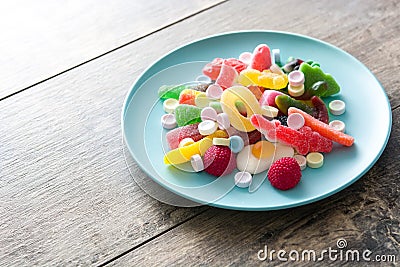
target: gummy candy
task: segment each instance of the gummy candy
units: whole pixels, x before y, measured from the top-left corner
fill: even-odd
[[[221,97],[221,103],[223,111],[229,116],[229,119],[232,126],[241,131],[249,132],[255,130],[254,126],[251,124],[249,119],[251,115],[256,114],[261,114],[262,112],[257,100],[253,94],[244,86],[232,86],[224,91]],[[235,101],[239,100],[243,102],[246,108],[247,113],[247,117],[242,116],[239,112],[235,105]]]
[[[224,64],[233,67],[239,74],[242,70],[246,69],[247,65],[243,62],[237,59],[233,58],[224,59],[220,58],[215,58],[213,61],[205,65],[202,71],[204,75],[208,76],[209,77],[213,80],[217,79],[220,73],[222,65]]]
[[[290,107],[288,111],[289,114],[294,113],[299,113],[304,116],[305,121],[305,125],[309,126],[311,129],[323,136],[331,140],[346,146],[351,146],[354,142],[354,138],[348,135],[336,130],[332,128],[327,124],[322,122],[308,114],[294,107]]]
[[[251,116],[251,121],[255,127],[261,131],[265,135],[270,137],[274,137],[278,140],[295,148],[298,152],[300,154],[304,155],[311,151],[316,152],[330,152],[332,149],[332,143],[329,139],[325,138],[321,135],[316,132],[311,131],[311,127],[308,131],[307,128],[303,127],[298,131],[288,127],[281,125],[279,121],[275,120],[269,121],[260,115],[256,115]],[[313,118],[312,116],[300,110],[302,113],[306,114],[310,117]],[[303,130],[301,129],[306,128]]]
[[[186,89],[182,90],[179,96],[179,104],[184,104],[196,106],[196,97],[201,96],[199,95],[204,95],[204,97],[206,97],[205,93],[191,89]]]
[[[176,106],[175,112],[176,120],[179,127],[191,124],[198,122],[201,122],[201,108],[195,106],[184,104],[182,104],[177,107]]]
[[[161,99],[166,99],[171,98],[176,99],[178,100],[181,92],[189,86],[186,85],[164,85],[160,87],[158,91],[158,94]]]
[[[329,117],[327,108],[325,104],[322,100],[322,99],[317,96],[313,96],[311,99],[311,101],[314,107],[314,111],[313,116],[314,117],[321,121],[325,123],[329,123]]]
[[[222,89],[225,89],[231,86],[232,86],[238,75],[237,71],[232,67],[228,65],[224,64],[222,64],[220,73],[216,80],[215,84],[219,85]]]
[[[316,82],[322,82],[320,81],[326,82],[327,86],[327,90],[325,90],[322,92],[314,92],[314,95],[317,95],[322,97],[326,97],[337,93],[340,91],[340,87],[335,80],[330,74],[324,73],[320,67],[316,66],[313,67],[308,64],[304,61],[300,66],[299,70],[303,72],[305,77],[305,80],[304,84],[306,92],[311,89]]]
[[[167,164],[179,164],[184,163],[190,161],[191,157],[197,154],[203,156],[207,149],[212,146],[212,138],[206,137],[190,145],[179,147],[166,153],[164,157],[164,163]]]
[[[286,87],[288,83],[288,78],[286,74],[278,74],[274,73],[269,70],[264,70],[258,78],[258,82],[257,85],[267,88],[274,89],[281,89]]]
[[[258,101],[262,96],[265,91],[265,88],[260,86],[254,85],[250,85],[246,87],[255,95],[255,96]]]
[[[250,68],[255,69],[261,71],[268,69],[271,65],[271,57],[270,48],[265,44],[260,44],[254,49],[250,65]]]
[[[274,90],[265,90],[260,99],[259,98],[259,102],[260,106],[264,106],[264,105],[268,106],[272,106],[276,108],[278,108],[275,101],[276,96],[284,94],[282,92]]]
[[[287,116],[289,107],[296,107],[308,113],[309,114],[313,114],[314,111],[313,108],[304,103],[289,96],[284,94],[275,97],[275,102],[280,111]]]
[[[255,85],[259,84],[258,83],[258,78],[261,74],[261,72],[255,69],[245,69],[247,70],[243,70],[238,77],[238,83],[244,86]]]

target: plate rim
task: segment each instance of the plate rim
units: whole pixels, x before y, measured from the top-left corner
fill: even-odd
[[[181,45],[165,53],[153,62],[145,69],[140,73],[131,85],[124,99],[121,111],[121,129],[124,146],[128,149],[129,153],[133,158],[140,168],[153,181],[160,185],[167,190],[173,193],[188,199],[199,203],[199,205],[207,205],[225,209],[252,211],[261,211],[285,209],[302,206],[316,202],[329,197],[341,191],[357,181],[369,171],[375,164],[381,156],[387,145],[389,140],[392,128],[392,114],[391,105],[387,94],[383,86],[370,69],[367,68],[362,62],[346,51],[336,46],[325,41],[310,36],[286,31],[264,30],[241,30],[239,31],[229,31],[206,36]],[[279,34],[298,37],[313,41],[325,45],[349,56],[370,74],[377,83],[385,98],[388,110],[388,127],[383,145],[368,166],[359,173],[337,188],[326,193],[320,194],[315,197],[310,197],[294,203],[290,203],[286,205],[262,207],[247,207],[227,205],[218,203],[218,201],[210,203],[202,203],[197,200],[167,187],[157,179],[153,178],[146,168],[143,167],[140,161],[132,151],[128,145],[125,134],[125,115],[130,102],[137,90],[150,79],[159,72],[166,68],[148,74],[148,77],[144,78],[142,77],[146,74],[167,56],[181,49],[199,42],[205,41],[209,39],[242,33],[263,34]],[[181,62],[177,64],[182,64],[187,62]],[[176,64],[169,66],[167,68],[176,65]]]

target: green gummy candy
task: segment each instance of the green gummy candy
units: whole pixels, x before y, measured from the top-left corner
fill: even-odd
[[[300,66],[299,70],[304,73],[305,79],[304,85],[305,89],[305,94],[307,94],[307,91],[312,89],[313,85],[318,82],[326,82],[327,86],[327,90],[322,91],[318,92],[320,94],[313,94],[322,97],[326,97],[337,93],[340,91],[340,87],[335,80],[330,74],[324,73],[320,67],[316,65],[311,67],[308,63],[304,62],[300,65]]]
[[[314,109],[301,101],[295,99],[287,95],[279,95],[275,97],[275,102],[281,112],[287,115],[289,107],[295,107],[302,110],[307,113],[311,115],[313,114],[314,110]]]
[[[175,116],[177,124],[179,127],[200,122],[201,122],[201,108],[194,106],[185,104],[181,104],[175,108]]]
[[[182,91],[187,88],[187,85],[164,85],[160,87],[158,91],[158,96],[162,99],[169,99],[167,98],[179,99],[179,96]]]

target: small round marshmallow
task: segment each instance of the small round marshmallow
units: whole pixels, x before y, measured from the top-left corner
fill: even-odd
[[[303,116],[301,114],[297,113],[292,113],[294,114],[290,114],[287,119],[287,123],[288,127],[292,128],[293,129],[297,130],[304,126],[305,122],[305,120]]]
[[[345,132],[345,123],[339,120],[334,120],[329,123],[329,126],[337,130],[337,131],[344,132]]]
[[[199,133],[202,135],[209,135],[213,133],[217,130],[218,127],[217,123],[211,120],[203,120],[198,126]]]
[[[245,171],[241,171],[241,172],[236,173],[234,177],[235,181],[235,185],[241,188],[246,188],[250,185],[252,180],[252,176],[249,172]]]
[[[169,114],[164,114],[161,118],[161,123],[163,128],[168,129],[172,129],[176,127],[177,127],[177,123],[174,114],[168,113]]]
[[[330,102],[328,106],[329,106],[329,110],[331,114],[336,115],[340,115],[344,113],[345,111],[345,102],[344,102],[340,100],[334,100]]]

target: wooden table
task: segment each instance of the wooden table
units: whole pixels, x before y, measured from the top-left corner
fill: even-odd
[[[310,261],[281,261],[277,259],[260,261],[266,244],[269,250],[311,250],[336,249],[338,239],[346,239],[349,248],[361,251],[370,249],[374,255],[393,256],[397,259],[380,265],[397,265],[400,261],[400,166],[400,93],[399,4],[398,0],[380,1],[313,0],[309,1],[224,1],[218,0],[126,1],[60,1],[41,0],[37,1],[3,1],[0,5],[0,189],[0,266],[82,266],[107,264],[116,266],[259,265],[310,265]],[[120,114],[124,98],[134,81],[144,69],[167,52],[192,40],[222,32],[253,29],[289,31],[311,36],[333,44],[352,54],[370,69],[385,89],[391,104],[393,119],[392,131],[386,148],[378,162],[358,181],[344,190],[316,203],[294,208],[275,211],[251,212],[224,210],[207,206],[182,208],[161,203],[147,195],[133,181],[122,152]],[[324,260],[323,265],[354,265],[354,262]],[[148,178],[137,165],[133,164],[133,177]],[[378,263],[361,261],[360,265],[367,266]]]

